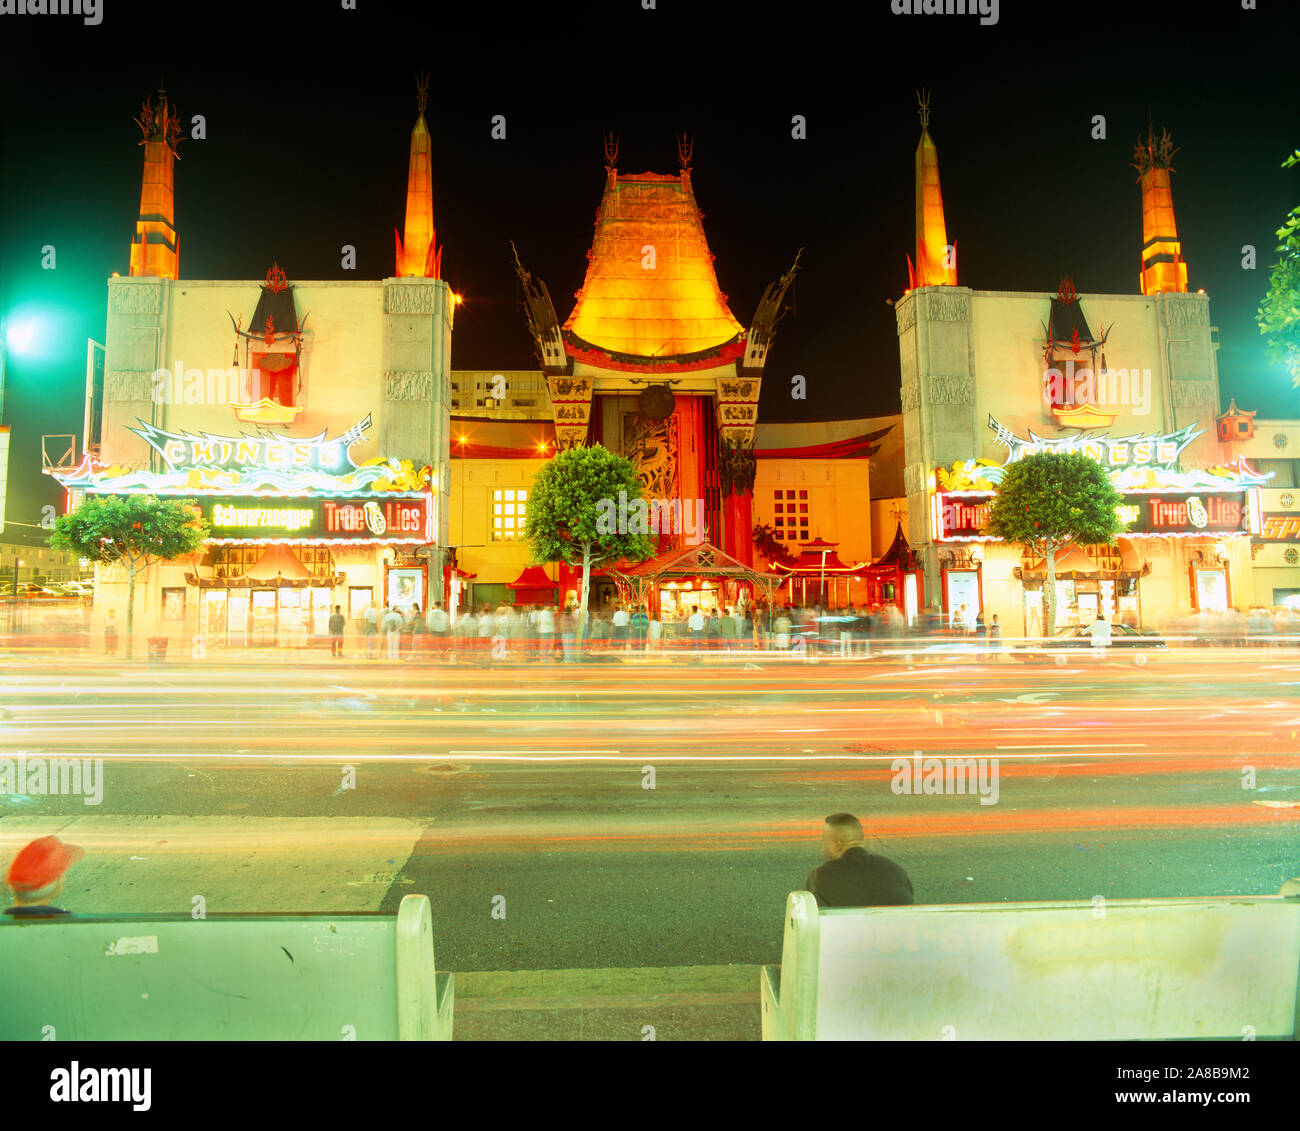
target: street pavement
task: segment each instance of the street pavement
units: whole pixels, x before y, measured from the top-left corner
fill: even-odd
[[[208,910],[393,911],[404,894],[426,893],[433,903],[438,966],[457,971],[553,971],[746,966],[779,961],[783,903],[820,861],[820,824],[828,813],[847,809],[863,819],[873,846],[904,866],[922,903],[1273,893],[1300,870],[1300,652],[1181,649],[1139,670],[1125,659],[1082,657],[1063,668],[940,656],[909,664],[902,656],[812,663],[732,658],[730,662],[604,662],[568,667],[486,662],[440,666],[300,657],[297,661],[128,663],[74,654],[0,656],[0,759],[104,759],[100,798],[26,790],[0,795],[0,858],[35,836],[54,833],[89,850],[70,876],[63,903],[76,910],[190,911],[200,897]],[[898,757],[923,790],[924,757],[977,758],[997,793],[899,793]]]

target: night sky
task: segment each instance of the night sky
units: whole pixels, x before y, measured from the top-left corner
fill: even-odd
[[[1140,193],[1129,160],[1149,115],[1178,145],[1172,191],[1191,288],[1207,290],[1220,334],[1221,395],[1268,416],[1300,417],[1300,393],[1269,359],[1255,320],[1283,217],[1300,199],[1300,171],[1279,168],[1300,142],[1294,0],[1260,0],[1261,11],[1242,11],[1240,2],[1051,5],[1003,0],[993,27],[972,16],[893,16],[889,0],[858,4],[747,5],[613,0],[592,4],[411,5],[360,0],[357,12],[335,3],[156,5],[103,0],[103,23],[85,27],[78,17],[0,16],[0,308],[8,318],[36,314],[53,333],[41,357],[9,357],[4,419],[13,431],[8,518],[31,524],[61,494],[39,472],[39,435],[82,430],[85,338],[104,339],[107,276],[128,270],[143,160],[134,115],[162,77],[187,129],[192,114],[206,115],[208,140],[183,142],[175,177],[181,278],[261,279],[274,258],[293,280],[387,277],[394,271],[393,229],[402,223],[416,71],[433,70],[428,120],[433,140],[435,212],[446,280],[466,298],[455,319],[453,367],[499,369],[535,367],[508,246],[514,239],[526,266],[547,282],[562,321],[582,280],[603,181],[602,132],[620,133],[620,171],[677,172],[675,132],[694,135],[693,181],[722,288],[737,319],[747,326],[763,289],[805,248],[792,302],[767,365],[760,419],[821,419],[898,411],[899,361],[891,300],[904,291],[914,238],[913,158],[919,134],[914,88],[930,87],[949,239],[957,241],[959,282],[978,289],[1053,292],[1067,274],[1080,292],[1137,293],[1141,236]],[[341,245],[356,245],[357,271],[340,270]],[[807,377],[807,400],[789,399],[791,375]],[[793,114],[807,116],[808,140],[790,139]],[[1107,116],[1107,141],[1090,139],[1092,115]],[[506,115],[508,139],[491,140],[490,117]],[[1257,270],[1242,270],[1242,245],[1257,247]],[[40,268],[44,244],[57,247],[57,270]]]

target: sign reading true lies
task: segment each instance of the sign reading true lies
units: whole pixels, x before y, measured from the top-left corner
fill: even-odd
[[[1121,493],[1121,502],[1116,508],[1117,517],[1124,523],[1126,534],[1232,534],[1249,532],[1249,514],[1246,491],[1233,492],[1161,493]],[[988,522],[993,492],[938,492],[935,496],[936,538],[940,540],[991,539],[981,532]]]
[[[213,530],[211,543],[228,544],[251,542],[338,543],[428,544],[433,540],[432,496],[424,492],[387,492],[373,495],[279,497],[275,496],[199,495],[194,501]]]

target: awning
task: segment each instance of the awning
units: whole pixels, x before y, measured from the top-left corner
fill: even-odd
[[[274,580],[278,579],[293,580],[309,579],[311,575],[294,553],[288,547],[281,545],[269,546],[267,551],[245,575],[251,581]]]

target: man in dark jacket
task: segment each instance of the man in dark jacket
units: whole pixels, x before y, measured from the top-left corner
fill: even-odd
[[[823,831],[823,852],[827,862],[810,873],[805,886],[815,897],[820,907],[854,907],[912,905],[914,901],[913,887],[905,871],[889,858],[866,851],[861,823],[850,813],[838,813],[827,817]]]
[[[328,628],[331,644],[331,656],[343,657],[343,637],[346,621],[342,614],[340,605],[335,605],[334,610],[328,621]]]

